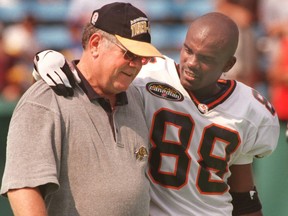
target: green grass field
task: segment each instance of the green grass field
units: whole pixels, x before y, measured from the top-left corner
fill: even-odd
[[[263,207],[264,216],[287,216],[288,214],[288,158],[288,144],[285,139],[285,124],[280,122],[281,126],[281,130],[278,145],[276,149],[273,154],[268,157],[262,159],[256,160],[255,165],[255,174],[257,187]]]

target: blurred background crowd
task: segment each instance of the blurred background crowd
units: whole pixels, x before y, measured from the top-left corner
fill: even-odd
[[[281,122],[287,122],[288,116],[288,0],[127,0],[123,2],[130,2],[144,11],[151,18],[151,26],[152,42],[164,54],[173,58],[178,62],[180,49],[184,40],[187,28],[190,22],[197,17],[207,12],[216,11],[226,14],[236,22],[240,29],[240,41],[236,55],[238,60],[233,69],[225,74],[224,78],[230,78],[239,80],[256,89],[273,103]],[[46,49],[52,49],[62,52],[70,60],[80,57],[81,49],[81,35],[83,24],[89,21],[92,11],[112,1],[108,0],[0,0],[0,114],[4,111],[1,105],[16,102],[32,83],[33,58],[36,52]]]

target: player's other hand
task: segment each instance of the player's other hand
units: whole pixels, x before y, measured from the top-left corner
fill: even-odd
[[[33,76],[35,80],[43,79],[54,91],[56,94],[61,95],[65,97],[69,96],[73,96],[73,89],[77,83],[75,82],[80,83],[81,81],[78,75],[76,70],[74,68],[70,68],[64,56],[60,53],[56,51],[50,50],[46,50],[37,53],[34,58],[34,65]]]

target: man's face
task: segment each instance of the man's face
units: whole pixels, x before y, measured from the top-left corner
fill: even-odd
[[[223,39],[209,33],[209,29],[205,28],[195,28],[191,27],[186,36],[180,55],[180,80],[182,85],[187,89],[192,91],[196,91],[200,90],[209,93],[209,90],[212,95],[217,81],[220,77],[222,73],[228,69],[230,65],[233,58],[228,56],[229,51],[225,42],[225,37]]]
[[[141,69],[142,68],[142,64],[140,59],[136,59],[132,61],[126,60],[124,56],[124,51],[120,49],[117,45],[107,41],[105,42],[111,44],[105,44],[104,47],[101,47],[102,50],[99,59],[101,63],[98,68],[95,68],[95,72],[94,76],[98,83],[97,86],[106,94],[116,94],[125,91],[129,86]]]

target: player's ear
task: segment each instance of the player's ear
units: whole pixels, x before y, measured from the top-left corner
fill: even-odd
[[[223,72],[227,72],[233,67],[236,62],[236,60],[237,60],[235,56],[234,56],[230,58],[224,67]]]

